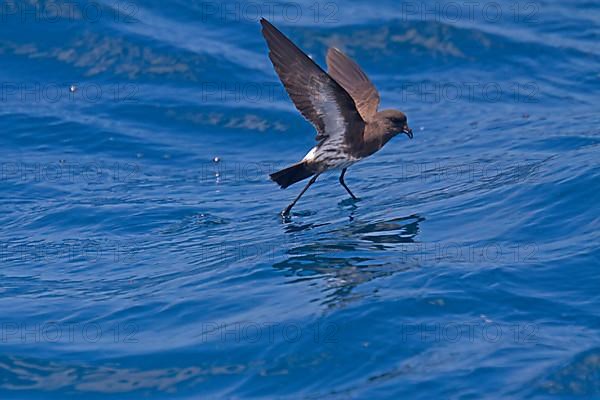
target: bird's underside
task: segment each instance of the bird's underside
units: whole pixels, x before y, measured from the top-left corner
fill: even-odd
[[[312,169],[318,172],[324,172],[328,170],[348,168],[349,167],[360,160],[361,158],[353,155],[345,148],[337,143],[325,140],[323,143],[312,148],[302,160],[310,165]]]

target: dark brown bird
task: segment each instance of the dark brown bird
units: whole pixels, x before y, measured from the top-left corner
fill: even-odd
[[[317,130],[316,144],[300,162],[270,175],[271,179],[284,188],[307,178],[312,177],[306,186],[294,200],[282,213],[285,217],[301,197],[323,172],[332,169],[341,169],[339,181],[353,199],[357,199],[345,183],[344,177],[348,167],[378,151],[393,137],[400,133],[405,133],[412,140],[412,131],[407,124],[407,117],[402,112],[395,110],[378,111],[381,96],[366,75],[356,63],[336,48],[329,48],[327,55],[328,72],[326,72],[267,20],[263,18],[261,22],[263,35],[266,40],[270,51],[269,56],[279,77],[292,101],[300,112]]]

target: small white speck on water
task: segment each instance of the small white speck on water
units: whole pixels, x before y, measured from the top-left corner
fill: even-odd
[[[143,157],[143,153],[137,153],[136,156],[138,158],[142,158]]]
[[[220,162],[220,158],[216,156],[213,158],[213,162],[215,163],[219,163]]]
[[[75,85],[70,85],[69,91],[72,93],[76,92],[77,88]]]
[[[480,317],[485,323],[492,323],[493,321],[486,316],[487,315],[481,314]]]
[[[442,299],[434,299],[436,300],[429,301],[429,304],[440,306],[444,306],[445,304],[444,300]]]
[[[171,157],[171,155],[169,154],[163,154],[163,158],[166,159],[170,159]]]
[[[421,132],[422,131],[425,129],[424,126],[422,126],[419,128]]]

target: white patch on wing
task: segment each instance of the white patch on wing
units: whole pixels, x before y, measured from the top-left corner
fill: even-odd
[[[346,122],[342,114],[336,101],[335,96],[331,87],[327,85],[319,85],[318,91],[314,93],[311,100],[315,108],[323,122],[324,128],[324,134],[328,137],[327,141],[331,141],[333,145],[341,145],[345,140]]]
[[[329,96],[323,104],[324,108],[324,116],[325,128],[326,132],[330,138],[335,140],[344,139],[344,135],[346,128],[346,122],[344,119],[337,103],[335,102],[333,94],[327,93]]]

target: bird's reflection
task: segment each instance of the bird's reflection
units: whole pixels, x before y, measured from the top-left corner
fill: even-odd
[[[286,283],[293,284],[304,282],[321,285],[325,283],[323,291],[324,297],[317,300],[329,305],[340,305],[361,296],[354,291],[357,286],[377,278],[390,275],[409,268],[408,264],[403,259],[407,249],[419,232],[419,223],[425,219],[417,215],[411,215],[406,217],[401,217],[365,222],[355,219],[345,226],[329,229],[329,224],[286,224],[285,231],[291,234],[309,230],[316,235],[310,242],[295,240],[287,252],[287,257],[284,261],[274,264],[274,267],[285,271],[294,278]]]

